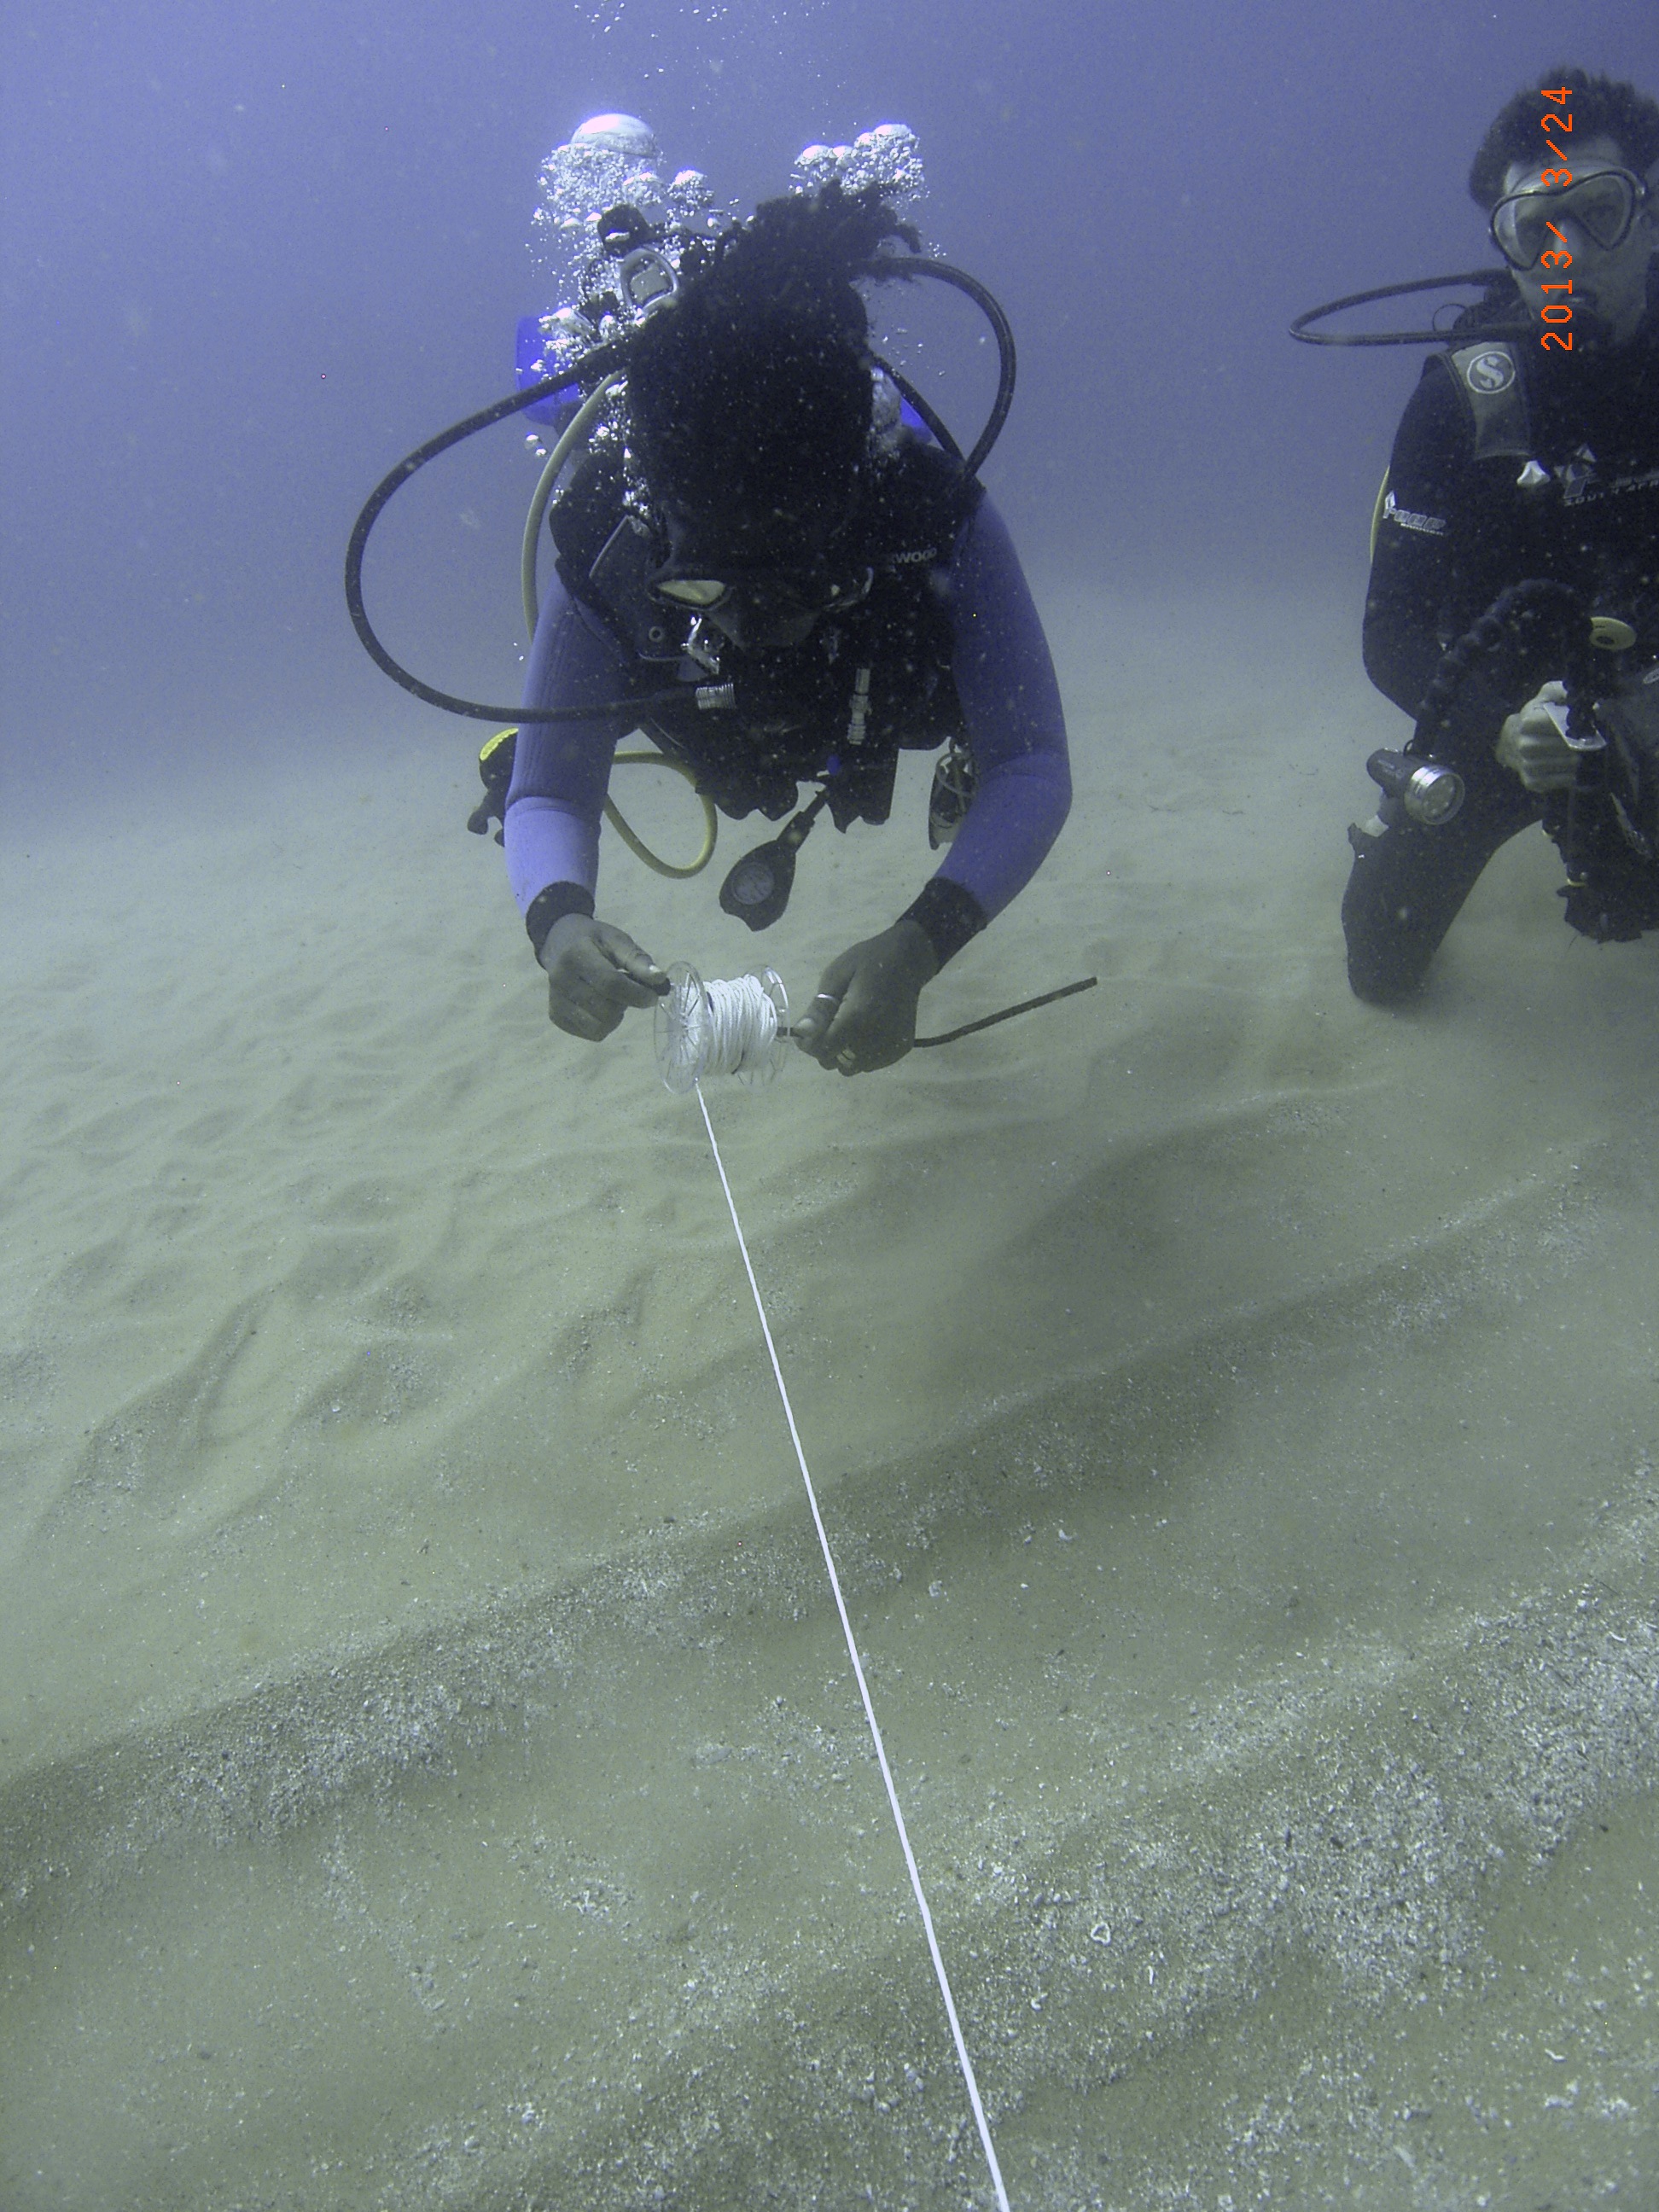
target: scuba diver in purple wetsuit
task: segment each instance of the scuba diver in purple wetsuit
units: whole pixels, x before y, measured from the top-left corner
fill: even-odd
[[[922,252],[896,204],[922,184],[915,136],[896,124],[799,156],[792,193],[722,225],[700,172],[659,176],[654,137],[636,118],[592,118],[544,163],[538,229],[573,264],[574,301],[519,325],[519,391],[432,437],[383,477],[358,516],[346,555],[346,601],[362,643],[386,673],[426,702],[469,718],[504,721],[514,712],[440,690],[399,665],[374,629],[363,600],[364,553],[380,514],[413,473],[471,435],[517,414],[556,434],[527,520],[520,573],[532,651],[517,727],[498,732],[479,755],[485,794],[468,822],[481,835],[500,817],[511,880],[562,1030],[596,1042],[671,987],[648,953],[595,911],[599,821],[608,813],[641,857],[665,874],[696,874],[713,852],[714,811],[792,820],[728,872],[719,903],[757,930],[784,911],[799,847],[824,807],[837,828],[887,820],[901,750],[944,750],[928,810],[929,842],[951,849],[896,921],[833,959],[791,1034],[821,1065],[850,1075],[890,1065],[913,1048],[921,990],[1030,881],[1065,822],[1071,796],[1063,714],[1047,644],[1012,544],[977,479],[1012,399],[1015,349],[1003,310],[975,278]],[[983,431],[965,457],[921,394],[872,350],[861,283],[938,279],[974,301],[992,325],[1000,362],[997,396]],[[658,753],[696,785],[710,830],[702,860],[683,870],[655,860],[625,828],[607,794],[618,738],[641,729]],[[540,593],[536,555],[545,514],[556,551],[556,578]],[[1045,998],[969,1024],[984,1028]]]
[[[633,322],[608,418],[566,477],[550,514],[557,572],[539,607],[512,773],[500,803],[511,883],[550,988],[550,1017],[569,1035],[596,1042],[667,988],[667,979],[631,936],[595,912],[599,822],[617,740],[642,729],[727,816],[794,817],[783,834],[731,871],[720,903],[758,928],[783,910],[795,851],[823,806],[838,828],[888,818],[900,750],[950,748],[935,781],[929,834],[950,846],[943,864],[891,926],[832,959],[793,1034],[820,1065],[851,1075],[891,1065],[912,1048],[921,988],[1030,880],[1065,822],[1071,794],[1063,714],[1048,647],[1012,544],[975,476],[987,441],[964,462],[922,401],[873,355],[859,279],[915,271],[917,240],[878,182],[859,184],[841,168],[667,259],[661,235],[625,206],[606,215],[621,289],[650,304]],[[819,788],[798,813],[802,784]]]

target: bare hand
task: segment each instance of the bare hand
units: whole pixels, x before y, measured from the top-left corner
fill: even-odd
[[[569,913],[561,917],[549,932],[538,958],[550,977],[549,1012],[554,1024],[569,1035],[597,1042],[617,1029],[627,1008],[650,1006],[671,988],[669,978],[624,931],[589,916]]]
[[[913,1048],[920,992],[939,966],[930,940],[916,922],[904,919],[878,936],[848,949],[824,969],[817,993],[793,1029],[797,1043],[823,1066],[849,1076],[895,1064]]]

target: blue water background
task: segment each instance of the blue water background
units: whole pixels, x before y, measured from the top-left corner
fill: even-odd
[[[1471,149],[1499,103],[1554,59],[1654,79],[1659,48],[1646,5],[1210,4],[994,7],[981,0],[754,5],[303,4],[190,0],[88,8],[19,0],[6,14],[3,153],[4,579],[0,669],[13,803],[100,794],[117,802],[251,746],[341,748],[366,729],[431,744],[458,734],[391,690],[359,653],[342,612],[340,555],[356,506],[386,465],[431,430],[510,388],[515,319],[549,306],[526,246],[538,163],[588,112],[617,106],[647,116],[672,166],[695,165],[739,204],[782,188],[799,148],[897,118],[919,131],[930,175],[927,232],[1005,300],[1021,340],[1020,393],[989,475],[1032,566],[1170,592],[1216,582],[1310,592],[1323,620],[1358,612],[1364,520],[1418,356],[1314,354],[1286,342],[1288,318],[1333,294],[1490,258],[1464,180]],[[527,466],[514,429],[459,454],[398,506],[369,565],[370,595],[390,638],[437,681],[511,699],[518,684],[514,568]],[[936,313],[915,366],[967,430],[989,393],[988,358],[966,308],[953,328]]]

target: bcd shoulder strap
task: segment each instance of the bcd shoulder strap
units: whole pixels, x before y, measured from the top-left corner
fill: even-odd
[[[1522,368],[1514,347],[1507,341],[1486,339],[1439,356],[1470,414],[1474,434],[1473,458],[1478,461],[1510,458],[1524,461],[1532,456],[1530,411]]]

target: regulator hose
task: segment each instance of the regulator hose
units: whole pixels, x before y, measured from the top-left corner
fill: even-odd
[[[975,302],[989,320],[999,351],[999,382],[991,412],[978,440],[963,461],[964,473],[975,478],[1000,435],[1012,404],[1017,373],[1017,355],[1012,325],[997,299],[978,279],[950,264],[920,254],[903,257],[884,253],[866,264],[870,276],[882,280],[927,276],[952,286]],[[918,411],[937,438],[941,429],[930,410],[918,405]],[[915,394],[901,385],[906,397],[917,405]],[[940,441],[954,453],[954,441],[947,441],[948,435]]]
[[[1488,296],[1480,305],[1490,305],[1496,286],[1510,276],[1506,267],[1428,278],[1369,289],[1309,309],[1291,321],[1288,334],[1297,342],[1316,345],[1355,347],[1444,343],[1455,333],[1447,329],[1383,332],[1325,332],[1311,326],[1338,313],[1376,301],[1420,293],[1480,284]],[[1481,335],[1498,335],[1504,325],[1496,324],[1468,332],[1471,341]]]
[[[541,380],[470,416],[428,440],[398,464],[374,489],[356,519],[346,552],[344,585],[348,610],[360,641],[378,666],[402,687],[427,703],[465,718],[501,722],[554,724],[590,719],[606,714],[630,714],[681,697],[680,690],[638,694],[597,706],[554,708],[495,705],[467,700],[428,685],[399,664],[379,638],[367,616],[362,591],[362,565],[369,535],[391,498],[420,468],[466,438],[571,386],[577,378],[568,373]],[[619,343],[596,349],[585,357],[578,373],[581,380],[595,386],[623,363],[623,349]]]
[[[375,633],[363,605],[362,568],[368,538],[391,498],[419,469],[467,437],[580,383],[585,396],[578,419],[586,429],[605,382],[626,368],[630,337],[625,336],[587,353],[575,368],[542,380],[451,425],[407,455],[376,486],[356,518],[346,552],[344,585],[349,612],[359,641],[382,672],[422,702],[468,719],[504,722],[556,724],[611,714],[633,714],[683,698],[683,689],[636,694],[598,706],[571,708],[509,707],[467,700],[428,684],[398,663]],[[908,380],[878,362],[941,445],[973,479],[998,440],[1011,409],[1018,367],[1012,329],[1000,304],[981,283],[954,265],[921,255],[878,255],[863,271],[879,282],[926,276],[951,285],[973,301],[990,321],[999,351],[998,387],[989,416],[978,440],[965,459],[942,421]],[[527,532],[521,565],[528,621],[533,635],[533,586],[536,530]],[[537,492],[544,511],[556,474],[555,450]]]
[[[1591,734],[1584,726],[1589,713],[1592,687],[1590,655],[1593,635],[1590,619],[1580,596],[1566,586],[1550,579],[1530,579],[1507,587],[1462,637],[1444,652],[1418,713],[1414,733],[1406,750],[1415,757],[1431,757],[1437,741],[1446,737],[1457,697],[1476,667],[1506,645],[1525,643],[1539,653],[1547,650],[1560,670],[1569,703],[1569,731],[1575,738]],[[1524,636],[1528,627],[1536,631],[1535,639]]]

